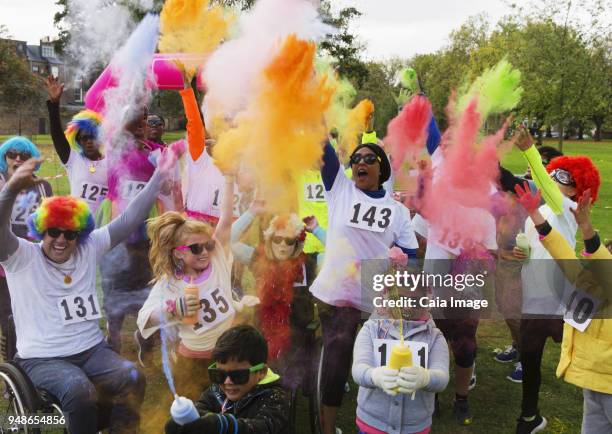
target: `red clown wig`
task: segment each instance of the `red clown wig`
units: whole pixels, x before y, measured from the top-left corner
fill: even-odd
[[[576,185],[576,198],[580,198],[587,189],[590,189],[592,200],[592,204],[596,202],[599,188],[601,182],[599,172],[597,168],[589,157],[583,156],[560,156],[552,159],[546,168],[549,173],[556,169],[563,169],[570,173]]]

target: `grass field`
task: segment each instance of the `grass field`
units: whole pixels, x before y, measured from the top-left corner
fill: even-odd
[[[477,361],[477,386],[469,396],[474,419],[474,424],[466,428],[457,426],[452,416],[451,408],[454,395],[452,379],[446,391],[441,394],[442,415],[433,421],[433,432],[446,434],[467,433],[514,433],[515,422],[520,410],[521,386],[504,379],[513,366],[509,364],[500,364],[493,360],[492,349],[503,347],[510,342],[509,333],[503,322],[483,319],[478,331],[479,355]],[[549,341],[544,354],[540,398],[541,413],[549,419],[549,427],[546,432],[560,434],[579,433],[582,413],[582,395],[579,389],[555,378],[554,372],[559,358],[560,346]],[[602,174],[602,184],[599,195],[599,201],[593,209],[594,226],[599,229],[603,238],[612,238],[612,141],[597,143],[571,141],[565,143],[564,151],[568,155],[586,154],[592,158]],[[152,365],[146,369],[148,382],[147,395],[143,410],[143,428],[146,433],[162,432],[163,423],[167,419],[169,392],[161,372],[158,354],[155,355]],[[32,139],[40,146],[46,158],[40,173],[41,176],[52,176],[64,172],[53,150],[48,136],[36,136]],[[351,389],[341,409],[338,426],[347,434],[357,432],[354,421],[357,386],[351,382]],[[513,151],[503,158],[503,165],[515,173],[522,173],[526,166],[518,151]],[[306,400],[301,400],[298,412],[298,433],[305,434],[309,432]],[[133,319],[128,319],[125,328],[125,356],[135,361],[134,349],[130,342],[131,331],[135,327]],[[67,178],[50,180],[56,194],[66,194],[68,190]],[[182,136],[181,132],[167,134],[167,141]],[[0,142],[6,138],[0,136]]]

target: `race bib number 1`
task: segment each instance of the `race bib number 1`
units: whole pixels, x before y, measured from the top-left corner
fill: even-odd
[[[376,366],[384,366],[388,364],[392,348],[400,343],[400,341],[393,339],[374,339],[374,347]],[[408,341],[404,341],[405,345],[409,346],[412,352],[413,362],[414,366],[419,365],[424,368],[428,368],[428,344],[423,342]]]
[[[201,334],[214,327],[218,324],[224,321],[234,313],[234,309],[231,301],[221,294],[221,289],[217,288],[216,289],[201,296],[200,303],[200,309],[197,314],[198,318],[198,322],[193,325],[193,329],[196,334]]]
[[[58,300],[58,307],[63,324],[66,325],[98,319],[102,317],[100,306],[97,298],[94,294],[90,294],[88,297],[71,295]]]
[[[390,207],[379,206],[366,203],[356,202],[352,206],[349,214],[347,225],[356,228],[376,232],[383,232],[391,225],[392,211]]]
[[[576,289],[571,293],[563,321],[581,332],[585,331],[591,322],[600,305],[600,301],[585,292]]]

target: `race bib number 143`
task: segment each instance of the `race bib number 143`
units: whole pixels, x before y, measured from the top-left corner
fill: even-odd
[[[383,232],[391,225],[392,209],[389,207],[374,205],[367,203],[355,202],[352,206],[349,214],[348,226],[375,232]]]

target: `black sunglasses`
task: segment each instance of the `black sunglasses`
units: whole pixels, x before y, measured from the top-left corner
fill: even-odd
[[[31,154],[28,152],[19,152],[11,150],[10,150],[5,153],[6,157],[10,159],[17,159],[18,156],[23,161],[25,161],[31,158]]]
[[[63,234],[65,239],[69,241],[73,241],[74,240],[78,237],[79,233],[78,231],[67,230],[63,230],[56,228],[48,228],[46,232],[49,236],[53,238],[57,238],[62,234]]]
[[[362,155],[364,154],[355,153],[357,154],[353,154],[350,158],[350,164],[353,165],[360,163],[363,158],[364,163],[371,165],[380,160],[378,156],[374,154],[368,154]]]
[[[215,241],[211,240],[204,243],[199,243],[188,245],[184,245],[176,247],[177,250],[190,250],[192,254],[197,255],[201,254],[205,248],[209,252],[214,251],[215,247]]]
[[[212,383],[223,384],[228,376],[234,385],[241,385],[246,384],[249,380],[251,373],[257,372],[265,368],[265,364],[261,363],[250,368],[228,371],[222,370],[216,367],[216,362],[208,367],[209,378]]]
[[[297,238],[290,238],[278,236],[274,236],[273,238],[272,236],[272,242],[275,244],[280,244],[284,241],[286,245],[290,246],[294,246],[297,242]]]
[[[159,120],[149,120],[148,119],[147,124],[152,127],[161,126],[163,125],[163,121]]]
[[[78,135],[77,137],[77,141],[80,142],[95,141],[96,137],[92,135],[86,134],[82,134],[84,135]]]

